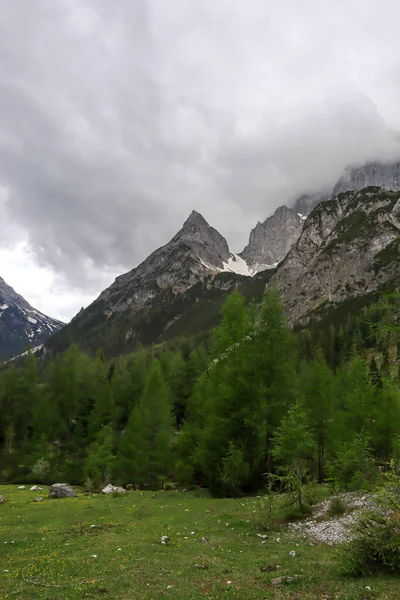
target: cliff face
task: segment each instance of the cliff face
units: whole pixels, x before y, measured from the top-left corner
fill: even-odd
[[[250,232],[249,243],[242,252],[241,255],[249,266],[255,271],[259,271],[269,268],[275,267],[286,255],[293,243],[296,242],[301,232],[304,218],[291,209],[281,205],[272,216],[268,218],[262,223],[259,222],[254,229]]]
[[[280,293],[291,322],[306,323],[311,314],[321,309],[341,302],[350,297],[363,296],[392,283],[398,283],[400,275],[399,233],[400,229],[400,192],[388,191],[375,187],[371,187],[358,191],[350,191],[338,194],[329,201],[322,203],[315,207],[305,222],[301,235],[278,268],[274,280]]]
[[[333,190],[333,195],[350,190],[360,190],[367,187],[376,186],[385,189],[396,191],[400,190],[400,162],[388,163],[390,164],[371,163],[358,168],[351,169],[338,181]]]

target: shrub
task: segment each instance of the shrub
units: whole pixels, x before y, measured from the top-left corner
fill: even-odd
[[[38,482],[43,483],[47,483],[51,472],[51,466],[49,461],[42,457],[38,459],[32,468],[32,474],[34,475]]]
[[[337,516],[342,515],[347,511],[347,507],[345,503],[342,501],[340,497],[336,496],[336,497],[332,498],[330,502],[330,509],[329,511],[332,516]]]
[[[284,520],[289,522],[303,519],[308,516],[312,513],[312,509],[310,505],[304,503],[300,505],[291,503],[285,508],[284,513]]]
[[[95,487],[94,482],[89,476],[87,476],[83,485],[83,488],[85,492],[93,492],[95,491]]]
[[[375,512],[368,512],[361,515],[355,524],[352,532],[353,538],[343,546],[339,555],[342,571],[347,575],[356,577],[369,575],[377,571],[394,571],[400,569],[400,522],[395,518],[381,515]]]

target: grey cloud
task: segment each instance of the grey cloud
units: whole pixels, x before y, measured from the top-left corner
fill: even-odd
[[[4,216],[0,231],[4,242],[4,222],[13,236],[27,235],[37,262],[52,268],[74,286],[94,290],[102,271],[130,269],[173,235],[192,208],[196,208],[227,237],[235,251],[244,247],[250,228],[281,203],[293,201],[296,195],[332,185],[347,164],[400,156],[396,127],[399,80],[395,78],[399,46],[395,29],[400,13],[397,0],[388,0],[385,14],[380,12],[381,1],[339,0],[324,9],[319,0],[273,0],[267,3],[255,0],[247,7],[242,1],[148,0],[68,0],[4,0],[0,20],[0,182],[0,207]]]

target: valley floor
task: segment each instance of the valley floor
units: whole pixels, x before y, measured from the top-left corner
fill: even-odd
[[[314,542],[285,525],[278,525],[263,538],[264,533],[257,528],[260,518],[266,511],[263,498],[213,499],[197,492],[131,492],[117,497],[79,494],[77,498],[47,500],[47,487],[42,490],[43,502],[35,503],[36,492],[14,486],[0,486],[0,494],[9,500],[0,506],[0,598],[63,600],[90,598],[129,600],[168,598],[175,599],[193,599],[197,598],[254,600],[274,598],[292,600],[322,599],[327,600],[394,600],[400,598],[400,578],[395,576],[358,579],[347,579],[341,576],[335,561],[337,548]],[[168,536],[171,544],[161,545],[160,536]],[[281,583],[271,581],[280,577],[284,578]],[[295,580],[283,583],[286,576]]]

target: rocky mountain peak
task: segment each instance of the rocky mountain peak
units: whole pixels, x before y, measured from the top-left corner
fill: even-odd
[[[210,227],[210,226],[205,219],[200,213],[195,210],[192,210],[192,211],[187,219],[184,223],[182,229],[191,229],[195,227]]]
[[[223,268],[223,263],[228,261],[230,256],[230,252],[228,244],[226,240],[215,228],[211,227],[201,214],[193,210],[185,222],[180,230],[164,248],[170,247],[172,245],[183,244],[192,249],[195,256],[204,261],[209,265],[218,268]]]

